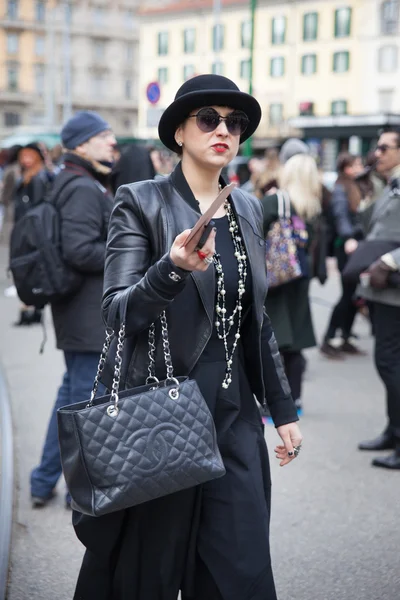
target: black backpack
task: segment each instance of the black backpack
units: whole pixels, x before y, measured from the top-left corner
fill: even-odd
[[[42,202],[31,208],[16,222],[11,235],[10,246],[9,269],[12,273],[15,286],[19,297],[26,305],[42,309],[46,304],[58,301],[77,291],[83,282],[83,276],[65,263],[62,257],[61,244],[61,228],[59,211],[71,196],[68,190],[71,182],[79,177],[78,175],[68,181],[55,198],[44,198]]]

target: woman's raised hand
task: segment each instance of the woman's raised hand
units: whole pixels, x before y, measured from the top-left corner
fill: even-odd
[[[199,252],[200,257],[196,249],[202,234],[201,230],[197,233],[189,243],[184,248],[182,245],[190,233],[190,229],[184,231],[176,237],[170,251],[170,257],[172,261],[177,267],[190,271],[206,271],[212,262],[212,258],[215,252],[215,247],[216,227],[210,233],[204,245]]]

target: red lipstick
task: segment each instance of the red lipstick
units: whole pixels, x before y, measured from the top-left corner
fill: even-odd
[[[223,153],[229,150],[229,146],[227,144],[223,143],[216,143],[218,144],[214,144],[212,147],[215,151],[219,153]]]

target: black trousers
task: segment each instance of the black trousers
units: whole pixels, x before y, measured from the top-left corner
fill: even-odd
[[[347,340],[350,336],[355,317],[357,313],[357,307],[354,300],[357,284],[349,284],[344,282],[342,277],[342,295],[339,301],[336,305],[333,310],[328,328],[325,337],[325,342],[335,337],[338,330],[341,330],[342,336],[344,340]]]
[[[375,361],[376,367],[386,389],[388,427],[400,445],[400,307],[391,306],[379,303],[374,303],[372,312],[374,325],[375,337]]]

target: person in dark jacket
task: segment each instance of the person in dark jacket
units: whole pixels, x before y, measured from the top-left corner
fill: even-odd
[[[108,123],[95,113],[83,111],[77,114],[66,123],[61,133],[63,145],[66,150],[63,167],[54,184],[52,199],[56,204],[62,190],[63,201],[60,207],[62,248],[63,260],[83,276],[82,285],[75,294],[51,305],[58,350],[63,350],[66,370],[51,416],[40,465],[33,470],[31,476],[31,494],[33,507],[43,507],[52,496],[53,491],[62,472],[58,444],[56,413],[58,408],[76,402],[89,399],[104,338],[104,327],[101,314],[101,303],[106,243],[108,227],[113,201],[105,186],[111,167],[103,165],[111,162],[116,141]]]
[[[53,173],[46,166],[45,156],[42,147],[37,143],[33,142],[24,146],[19,149],[17,157],[18,163],[20,167],[21,176],[16,182],[12,199],[14,211],[14,224],[18,221],[32,208],[43,202],[48,194],[54,178]],[[36,323],[40,323],[42,318],[42,310],[32,307],[23,304],[20,309],[19,320],[13,324],[19,326],[28,326]]]
[[[359,157],[347,153],[343,153],[338,156],[337,164],[338,178],[335,184],[331,200],[331,208],[336,236],[334,241],[335,251],[339,271],[342,272],[348,260],[348,256],[355,248],[358,243],[354,242],[363,238],[363,230],[358,212],[361,200],[361,192],[354,179],[363,171],[363,165]],[[342,296],[334,308],[320,349],[323,354],[329,358],[336,359],[342,358],[343,352],[351,354],[359,354],[363,353],[350,340],[354,320],[358,309],[355,300],[356,285],[350,284],[342,280]],[[337,347],[331,343],[340,329],[343,343]]]
[[[156,174],[150,155],[149,151],[146,147],[138,145],[132,144],[122,149],[121,155],[112,172],[111,179],[112,187],[114,194],[121,185],[154,178]]]
[[[269,289],[265,305],[273,326],[293,396],[299,413],[303,409],[302,386],[305,363],[302,351],[316,345],[309,300],[309,285],[313,270],[310,254],[311,242],[314,236],[314,224],[321,209],[320,199],[321,193],[320,179],[315,159],[309,155],[304,153],[294,155],[285,162],[281,175],[281,189],[275,194],[264,196],[261,200],[264,218],[264,236],[267,237],[268,232],[279,219],[278,194],[286,194],[290,205],[290,216],[294,232],[302,241],[301,256],[302,276],[285,284]]]
[[[198,218],[211,204],[225,183],[220,177],[221,171],[236,155],[240,144],[255,131],[262,113],[255,98],[241,92],[231,80],[215,75],[200,75],[185,82],[160,120],[159,135],[164,144],[183,158],[170,177],[119,187],[110,224],[105,271],[103,310],[107,324],[117,330],[122,298],[129,293],[122,375],[123,388],[143,385],[148,373],[148,329],[166,310],[172,361],[176,376],[189,375],[196,380],[215,420],[218,444],[226,469],[225,477],[121,511],[95,518],[73,511],[76,534],[87,548],[74,596],[75,600],[177,600],[181,588],[183,600],[205,600],[276,600],[269,548],[270,478],[267,449],[255,395],[262,404],[267,399],[281,441],[275,452],[282,466],[296,458],[301,440],[298,419],[269,319],[264,312],[264,301],[267,290],[260,201],[236,188],[214,217],[218,231],[212,231],[201,251],[196,250],[202,231],[185,247],[181,247]],[[165,378],[159,330],[156,337],[157,355],[156,376]],[[220,307],[223,296],[226,313]]]

